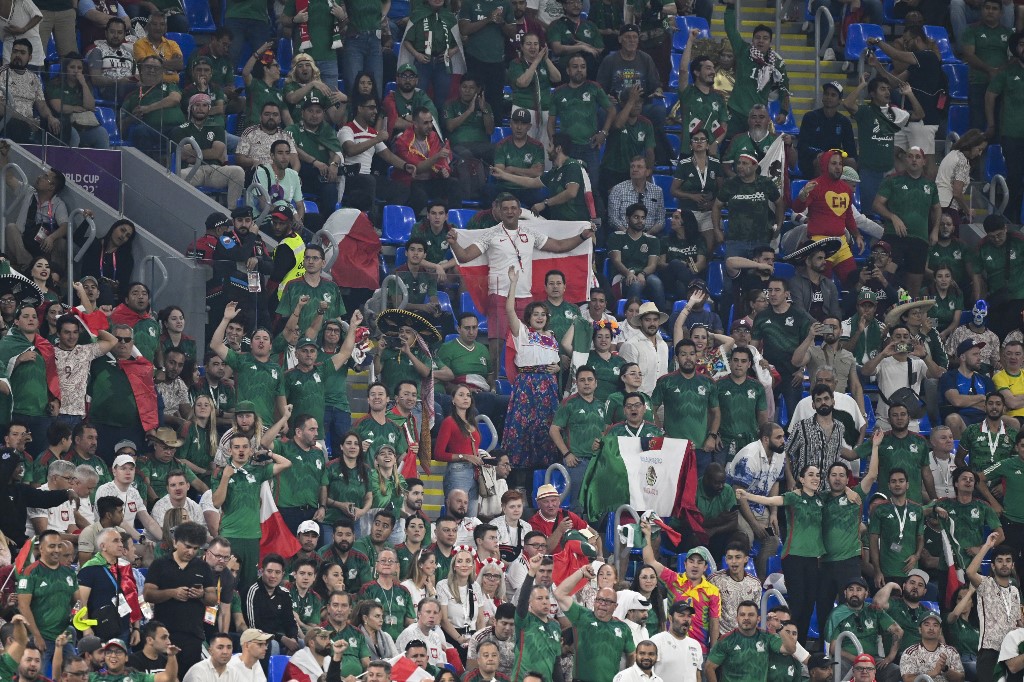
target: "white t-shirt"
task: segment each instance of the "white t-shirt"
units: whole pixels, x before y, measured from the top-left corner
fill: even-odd
[[[666,630],[655,635],[650,639],[658,646],[658,657],[653,672],[664,679],[678,680],[678,682],[697,682],[697,671],[701,670],[703,663],[703,654],[700,644],[694,639],[688,636],[683,639],[679,639]]]
[[[97,344],[85,344],[76,346],[68,352],[55,345],[54,350],[55,365],[59,380],[61,391],[60,414],[65,415],[83,416],[86,414],[85,403],[91,361],[103,354],[101,347]]]
[[[126,528],[134,527],[136,517],[139,511],[146,511],[145,503],[139,492],[136,488],[129,485],[127,492],[123,492],[117,487],[115,482],[111,481],[100,486],[96,489],[95,497],[98,501],[101,497],[110,496],[120,498],[124,503],[124,519],[122,526]]]
[[[428,663],[438,666],[445,666],[448,662],[445,652],[449,646],[440,625],[433,627],[425,637],[418,623],[412,623],[402,631],[396,641],[396,648],[403,653],[408,642],[419,640],[426,643],[428,650]]]
[[[470,599],[476,600],[475,590],[471,590],[471,585],[459,587],[460,603],[455,602],[453,592],[448,580],[443,580],[436,585],[438,599],[442,606],[447,607],[447,618],[451,625],[463,632],[468,628],[472,631],[476,630],[475,623],[480,607],[477,603],[470,604]]]
[[[241,659],[241,654],[235,654],[230,660],[227,667],[231,674],[231,678],[232,682],[267,682],[266,676],[259,662],[255,663],[252,668],[247,668]]]
[[[517,298],[532,298],[533,249],[540,249],[546,244],[548,237],[520,224],[517,233],[509,232],[500,224],[493,227],[477,231],[472,236],[473,242],[487,258],[489,268],[488,281],[488,294],[507,295],[510,289],[510,281],[507,274],[510,266],[516,266],[520,271],[515,294]]]
[[[33,538],[36,534],[31,520],[37,518],[47,518],[47,529],[57,531],[61,533],[66,533],[69,527],[76,528],[74,514],[74,503],[69,500],[57,507],[47,508],[27,508],[26,536]],[[42,491],[50,491],[47,483],[38,488]]]
[[[908,369],[906,361],[900,361],[891,356],[882,359],[877,366],[876,379],[881,395],[888,396],[898,389],[908,386]],[[923,381],[927,374],[927,366],[923,359],[914,356],[908,356],[912,363],[912,370],[915,382],[910,387],[923,399],[921,389]],[[890,427],[887,418],[888,407],[883,401],[878,407],[876,428],[882,428],[887,431]],[[910,421],[909,429],[915,432],[920,431],[920,421],[915,419]]]
[[[350,121],[339,130],[338,137],[343,149],[346,142],[362,142],[376,137],[378,133],[372,126],[364,128],[355,121]],[[356,155],[345,155],[345,165],[359,164],[360,168],[359,174],[370,174],[374,154],[384,151],[388,148],[384,142],[379,142]]]
[[[475,528],[482,523],[479,518],[466,516],[460,521],[457,528],[457,535],[455,547],[463,545],[471,547],[475,547],[473,536]]]

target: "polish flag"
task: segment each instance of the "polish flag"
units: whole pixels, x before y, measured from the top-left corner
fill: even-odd
[[[332,213],[316,236],[326,253],[326,262],[331,263],[330,272],[332,281],[338,286],[373,290],[379,287],[379,259],[381,251],[380,239],[367,215],[356,209],[348,208],[341,208]]]
[[[400,655],[388,660],[391,665],[391,669],[390,678],[392,682],[408,682],[433,681],[433,676],[410,659],[404,655]]]
[[[278,554],[284,557],[294,556],[302,547],[285,523],[274,500],[273,494],[269,482],[265,482],[261,485],[260,494],[260,523],[261,527],[260,548],[260,561],[268,554]]]

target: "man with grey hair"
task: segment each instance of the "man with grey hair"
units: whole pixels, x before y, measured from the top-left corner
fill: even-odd
[[[940,425],[932,428],[929,438],[931,450],[928,456],[929,467],[932,475],[936,499],[951,498],[956,496],[954,485],[953,475],[956,465],[953,455],[955,441],[951,427]]]
[[[132,567],[127,561],[121,561],[124,547],[120,528],[114,526],[105,528],[96,535],[97,554],[83,563],[78,575],[81,599],[90,614],[97,614],[105,605],[114,604],[118,606],[120,631],[117,638],[127,643],[131,641],[131,618],[130,605],[121,586],[134,582]]]
[[[850,384],[848,380],[845,382],[848,387],[852,386],[853,396],[839,388],[840,374],[832,364],[821,364],[812,375],[811,387],[823,383],[834,391],[834,406],[833,417],[844,424],[847,444],[853,448],[863,442],[867,423],[866,418],[863,393],[860,382],[856,378],[856,364],[852,365],[851,371],[854,376],[855,384]],[[811,396],[806,396],[798,402],[790,419],[790,424],[794,425],[814,415]],[[835,323],[835,318],[829,318]],[[848,350],[841,351],[848,354]]]
[[[54,530],[61,534],[61,539],[69,539],[75,536],[70,532],[89,525],[78,513],[80,500],[71,501],[69,500],[57,507],[45,508],[28,508],[27,513],[26,535],[32,537],[48,529]],[[50,463],[47,473],[47,482],[39,488],[42,491],[66,490],[71,488],[74,481],[75,467],[70,461],[56,460]]]
[[[79,496],[81,501],[79,512],[89,525],[97,521],[93,496],[99,481],[99,476],[94,467],[86,464],[80,464],[75,467],[72,488]]]

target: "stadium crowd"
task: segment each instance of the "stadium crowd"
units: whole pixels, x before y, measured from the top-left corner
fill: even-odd
[[[131,219],[118,219],[67,273],[57,257],[69,240],[81,241],[60,168],[49,168],[25,188],[12,172],[3,182],[30,195],[17,214],[6,216],[0,282],[0,680],[80,682],[665,682],[913,681],[1024,680],[1024,616],[1017,568],[1024,559],[1024,276],[1023,259],[1024,123],[1024,25],[1009,0],[821,1],[844,31],[862,21],[887,22],[884,38],[868,38],[863,72],[822,84],[815,108],[793,123],[790,75],[770,26],[743,27],[727,0],[723,36],[708,36],[709,0],[386,0],[193,1],[0,0],[6,63],[0,70],[0,169],[14,143],[136,147],[164,162],[171,141],[184,179],[225,202],[187,253],[210,271],[206,338],[190,338],[182,306],[155,307],[134,266],[145,254]],[[385,235],[399,206],[410,219],[396,251],[383,256],[380,289],[338,287],[316,233],[339,207],[358,209]],[[630,450],[684,449],[669,515],[619,513],[633,498]],[[926,28],[948,24],[968,73],[968,126],[953,136],[943,47]],[[981,161],[999,144],[1009,197],[1002,211],[980,199]],[[486,289],[471,294],[463,271],[472,263],[486,274]],[[645,486],[665,486],[651,467]],[[60,295],[70,277],[76,300]]]

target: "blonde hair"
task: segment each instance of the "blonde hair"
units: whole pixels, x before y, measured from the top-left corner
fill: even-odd
[[[219,446],[219,438],[217,430],[217,406],[214,400],[208,394],[201,394],[195,398],[193,406],[192,424],[198,426],[197,419],[195,415],[195,406],[199,401],[204,399],[210,403],[211,411],[206,428],[207,429],[208,453],[213,457],[216,453]]]
[[[456,580],[455,564],[459,556],[464,554],[470,557],[473,562],[473,567],[475,571],[475,558],[470,550],[464,549],[454,553],[451,558],[451,567],[446,580],[451,591],[453,600],[462,605],[459,586]],[[467,581],[467,584],[469,599],[473,599],[473,586],[474,580],[471,576]]]

